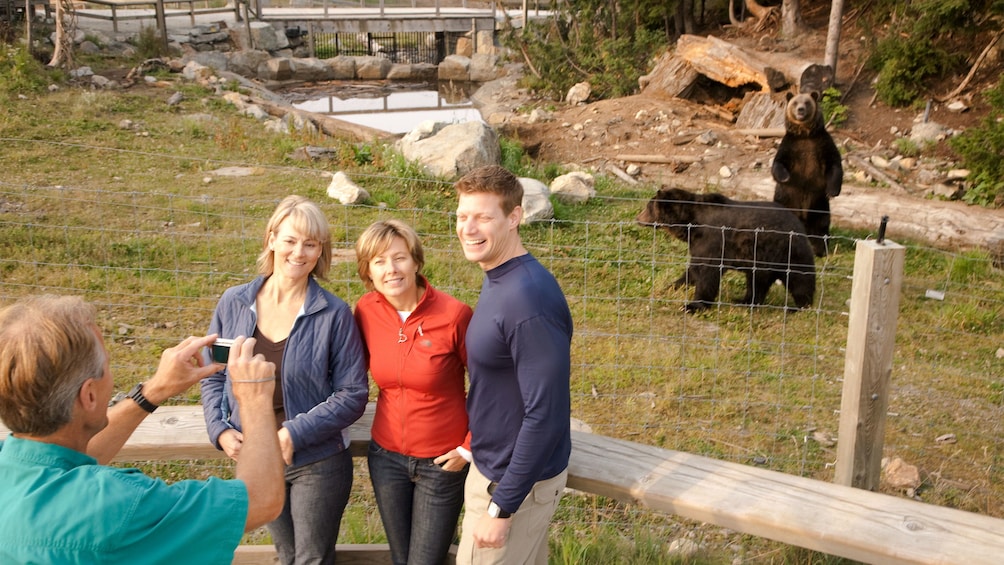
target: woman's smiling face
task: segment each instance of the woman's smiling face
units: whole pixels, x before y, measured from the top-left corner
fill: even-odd
[[[269,244],[273,251],[273,274],[277,274],[294,279],[305,278],[311,274],[317,264],[322,252],[322,243],[307,236],[292,226],[292,222],[283,221],[271,235]]]

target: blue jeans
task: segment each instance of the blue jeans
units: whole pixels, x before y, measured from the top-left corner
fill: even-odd
[[[273,521],[267,524],[277,550],[280,562],[285,565],[328,564],[335,562],[335,550],[341,519],[348,500],[353,478],[353,465],[351,456],[347,449],[339,453],[313,463],[296,467],[287,466],[285,471],[286,499],[282,513]]]
[[[392,560],[395,565],[434,565],[443,563],[456,534],[458,519],[463,503],[463,490],[469,465],[456,472],[445,471],[430,458],[417,458],[386,450],[372,440],[369,445],[368,465],[377,504],[390,547]]]

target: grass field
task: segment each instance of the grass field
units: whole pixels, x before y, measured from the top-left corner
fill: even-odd
[[[374,219],[396,216],[415,225],[427,248],[427,274],[434,285],[475,306],[482,273],[464,260],[453,234],[454,195],[448,181],[430,178],[383,147],[265,131],[257,121],[237,115],[210,91],[179,83],[163,90],[96,92],[65,87],[50,93],[3,90],[0,120],[4,167],[0,168],[0,304],[37,291],[81,294],[98,304],[119,390],[148,376],[160,351],[187,335],[204,333],[217,298],[226,287],[251,279],[266,219],[279,199],[294,192],[315,199],[329,215],[338,257],[326,286],[351,304],[362,294],[351,249],[357,235]],[[573,349],[573,415],[601,434],[831,481],[835,447],[818,439],[837,435],[855,241],[873,234],[835,230],[836,252],[819,261],[815,306],[795,314],[784,311],[784,289],[773,288],[764,308],[722,305],[695,317],[680,310],[690,291],[670,288],[686,264],[686,246],[633,222],[655,187],[629,187],[600,176],[597,198],[579,207],[556,203],[556,220],[522,228],[527,247],[554,272],[567,295],[576,325]],[[885,452],[920,467],[925,483],[911,495],[932,503],[1004,518],[1001,423],[1004,410],[1004,277],[985,252],[937,250],[924,242],[900,242],[908,247],[895,350]],[[831,563],[833,558],[635,509],[593,496],[569,496],[562,505],[552,539],[554,563],[671,563],[665,551],[671,539],[691,539],[705,549],[685,562]],[[345,542],[381,541],[382,533],[360,471],[356,498],[341,533]],[[374,197],[364,206],[345,207],[326,197],[327,173],[343,170]],[[152,467],[167,479],[229,473],[227,465],[182,462]],[[561,169],[530,164],[508,143],[506,166],[548,182]],[[337,148],[334,161],[300,162],[288,156],[304,144]],[[722,296],[739,298],[742,279],[729,275]],[[245,168],[249,176],[225,176],[213,172],[233,165]],[[165,104],[176,89],[186,96],[179,106]],[[198,403],[198,390],[174,401]],[[954,442],[937,439],[954,433]]]

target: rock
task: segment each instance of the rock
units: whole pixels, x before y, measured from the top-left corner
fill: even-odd
[[[591,85],[587,82],[581,82],[572,86],[566,95],[565,100],[569,105],[579,105],[587,101],[591,93]]]
[[[919,471],[917,467],[906,463],[899,457],[895,457],[887,462],[883,467],[882,474],[887,485],[891,488],[899,490],[907,490],[912,491],[920,487],[921,481]]]
[[[259,49],[270,52],[274,52],[289,47],[289,41],[285,34],[280,32],[267,22],[252,21],[247,24],[250,30],[250,36],[251,44],[255,49]]]
[[[527,224],[553,218],[553,207],[549,199],[550,193],[547,185],[535,179],[523,177],[519,177],[518,179],[523,188],[524,193],[521,206],[524,213],[520,224]]]
[[[493,54],[479,53],[475,53],[470,57],[469,74],[469,80],[476,82],[486,82],[494,79],[496,75],[497,56]]]
[[[969,110],[969,106],[964,102],[960,100],[954,100],[946,105],[946,109],[951,112],[957,113],[961,113]]]
[[[338,171],[332,177],[332,179],[327,189],[327,195],[332,198],[336,199],[344,205],[351,205],[358,204],[370,198],[368,192],[354,183],[344,172]]]
[[[889,161],[882,157],[877,155],[872,155],[869,160],[870,160],[872,164],[881,169],[889,168],[890,164]]]
[[[446,178],[455,178],[481,166],[499,164],[501,157],[498,135],[487,125],[479,121],[472,121],[456,124],[431,126],[432,133],[426,133],[431,127],[425,121],[395,143],[395,147],[408,161],[419,161],[431,175]]]
[[[947,173],[946,180],[950,182],[958,181],[967,179],[970,174],[970,170],[966,169],[952,169]]]
[[[375,56],[366,56],[356,58],[356,78],[363,80],[381,80],[386,79],[390,71],[392,64],[389,60],[383,57]]]
[[[76,69],[70,70],[69,74],[71,78],[80,78],[93,76],[94,74],[93,70],[88,66],[83,66]]]
[[[183,93],[179,91],[172,94],[167,101],[167,106],[174,106],[180,104],[184,97]]]
[[[926,143],[932,143],[943,139],[949,135],[949,129],[935,122],[928,122],[915,124],[912,129],[909,138],[916,143],[922,145]]]
[[[342,56],[338,56],[324,60],[331,70],[333,80],[351,80],[355,78],[356,74],[356,60],[354,57]]]
[[[467,58],[471,57],[473,54],[473,44],[471,38],[462,36],[457,39],[455,54]]]
[[[559,176],[552,181],[549,187],[550,193],[556,197],[560,201],[570,204],[579,204],[587,202],[591,197],[595,196],[596,192],[594,187],[595,183],[593,176],[587,173],[579,171],[574,171],[567,174]]]
[[[468,82],[470,79],[470,68],[471,62],[470,58],[459,55],[449,55],[438,65],[438,79],[447,81]]]
[[[532,124],[540,122],[549,121],[553,119],[552,115],[548,111],[538,108],[534,108],[527,119],[527,123]]]
[[[330,80],[334,80],[334,71],[327,62],[316,58],[296,58],[292,60],[293,74],[293,79],[308,82],[314,82]]]
[[[667,552],[670,556],[677,557],[687,560],[700,551],[700,547],[698,543],[688,538],[680,538],[672,541],[667,548]]]
[[[291,59],[286,57],[272,57],[265,61],[263,64],[259,65],[257,73],[259,79],[277,81],[283,81],[292,79],[294,75],[293,70],[293,64]]]

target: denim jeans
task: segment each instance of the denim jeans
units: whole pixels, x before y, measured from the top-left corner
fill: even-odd
[[[394,565],[437,565],[443,563],[456,534],[458,519],[463,503],[463,489],[469,465],[456,472],[445,471],[430,458],[417,458],[386,450],[371,440],[368,455],[368,465],[378,508],[388,540]]]
[[[285,471],[286,493],[285,505],[280,516],[267,525],[276,547],[280,562],[285,565],[328,564],[335,562],[335,547],[343,512],[347,504],[353,477],[353,465],[351,456],[347,449],[339,453],[313,463],[296,467],[287,466]]]

